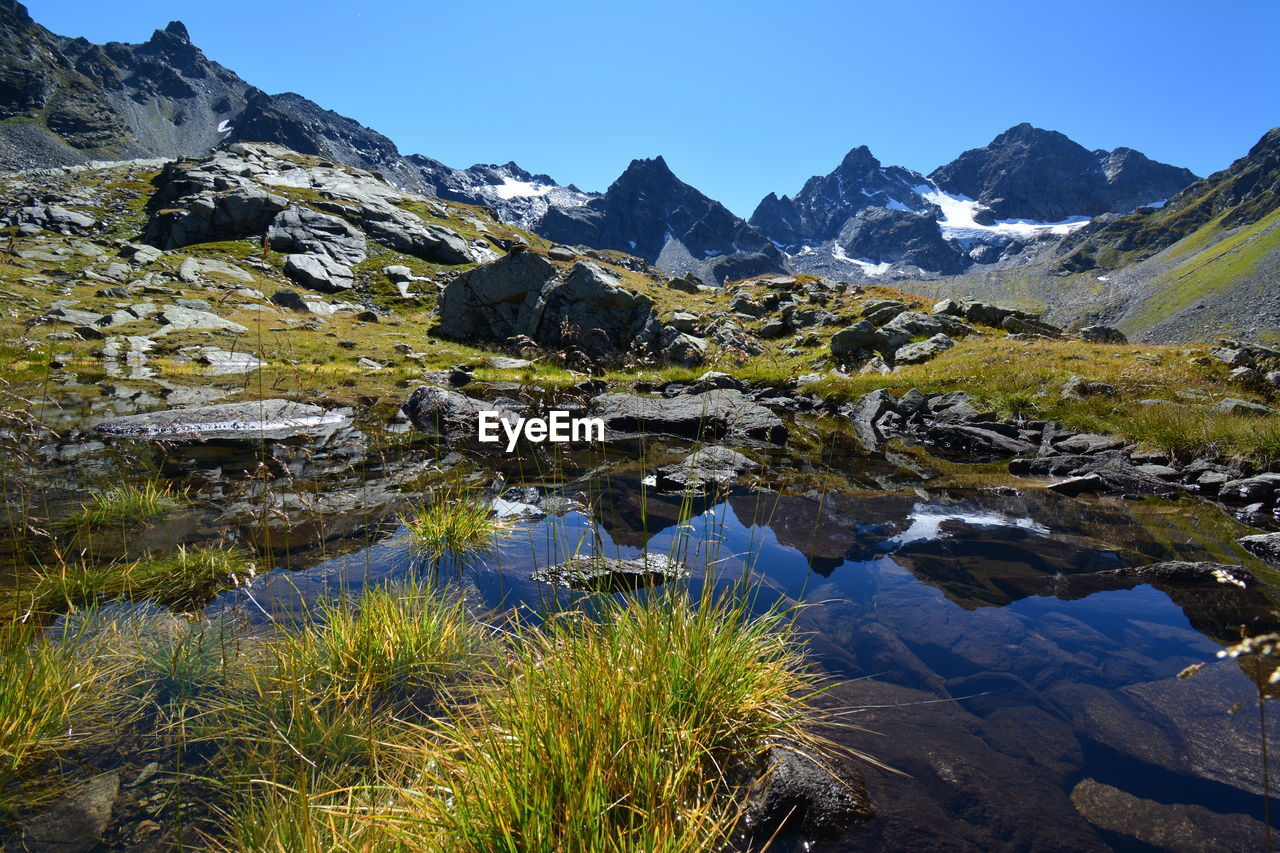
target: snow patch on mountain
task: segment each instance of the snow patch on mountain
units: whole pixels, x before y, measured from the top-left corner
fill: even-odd
[[[929,202],[938,206],[943,216],[939,223],[943,236],[968,246],[976,242],[1003,242],[1007,240],[1028,241],[1047,236],[1063,236],[1085,225],[1090,221],[1090,217],[1078,216],[1057,222],[1047,223],[1021,219],[1002,220],[990,225],[980,224],[975,218],[982,205],[966,196],[945,192],[930,184],[921,184],[914,190]]]

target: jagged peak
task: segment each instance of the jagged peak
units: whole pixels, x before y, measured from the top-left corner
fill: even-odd
[[[190,43],[190,38],[189,33],[185,25],[180,21],[175,20],[170,22],[164,29],[164,32],[179,38]]]
[[[880,168],[881,164],[866,145],[859,145],[848,152],[842,160],[839,169],[843,171],[851,169],[864,170]]]

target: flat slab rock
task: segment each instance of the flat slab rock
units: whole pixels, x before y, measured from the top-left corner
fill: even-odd
[[[604,421],[607,439],[626,438],[644,434],[661,434],[713,440],[724,438],[748,439],[784,445],[789,431],[777,415],[752,401],[736,390],[722,389],[703,393],[665,398],[654,398],[622,393],[606,393],[592,399],[589,414]]]
[[[207,405],[126,416],[103,421],[94,427],[95,431],[105,436],[166,440],[193,440],[261,438],[280,439],[347,422],[346,416],[316,406],[280,399],[269,399],[260,401]]]
[[[689,572],[684,566],[663,554],[648,554],[632,559],[621,559],[595,555],[577,555],[558,565],[534,571],[531,575],[532,580],[573,589],[603,592],[618,592],[637,589],[687,577]]]

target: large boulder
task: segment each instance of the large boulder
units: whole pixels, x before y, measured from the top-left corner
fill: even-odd
[[[673,329],[665,334],[649,297],[624,288],[615,277],[593,262],[580,260],[564,273],[538,254],[526,250],[495,260],[458,277],[446,287],[440,302],[441,331],[461,340],[486,340],[504,342],[521,336],[546,347],[579,349],[594,356],[616,356],[639,352],[655,352],[665,346],[687,363],[697,360],[697,345]]]
[[[889,345],[889,338],[874,326],[872,322],[864,319],[837,332],[830,341],[830,349],[833,356],[838,360],[848,359],[866,351],[881,351]]]
[[[478,416],[481,411],[496,411],[501,420],[508,420],[515,417],[512,413],[491,403],[468,396],[457,391],[434,385],[423,385],[414,390],[400,409],[418,430],[429,435],[450,439],[460,439],[475,438],[478,434]]]
[[[893,356],[895,365],[908,365],[924,363],[931,360],[956,345],[955,340],[943,333],[939,333],[926,340],[918,343],[905,345],[896,351]]]

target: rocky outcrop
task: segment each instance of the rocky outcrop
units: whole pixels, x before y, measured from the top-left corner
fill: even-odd
[[[1074,216],[1095,216],[1105,213],[1126,213],[1141,205],[1168,199],[1197,179],[1189,170],[1155,162],[1129,148],[1119,148],[1111,152],[1087,150],[1059,132],[1042,130],[1024,122],[1000,134],[986,147],[967,151],[929,175],[930,179],[945,191],[970,197],[987,207],[997,219],[1027,219],[1042,222],[1058,222]]]
[[[340,263],[349,266],[364,261],[367,251],[365,235],[341,218],[300,206],[294,206],[283,211],[273,219],[267,232],[270,248],[276,251],[292,254],[323,254]]]
[[[728,448],[712,446],[698,450],[679,463],[659,468],[656,475],[656,485],[659,489],[675,491],[690,489],[712,489],[725,486],[736,481],[748,473],[759,468],[759,464],[743,454]]]
[[[612,275],[591,261],[580,261],[564,272],[538,254],[524,250],[478,267],[449,283],[440,299],[441,332],[462,340],[484,340],[505,343],[522,338],[544,347],[579,350],[594,358],[618,358],[626,354],[660,354],[665,346],[678,340],[680,333],[661,327],[649,297],[627,289]]]

